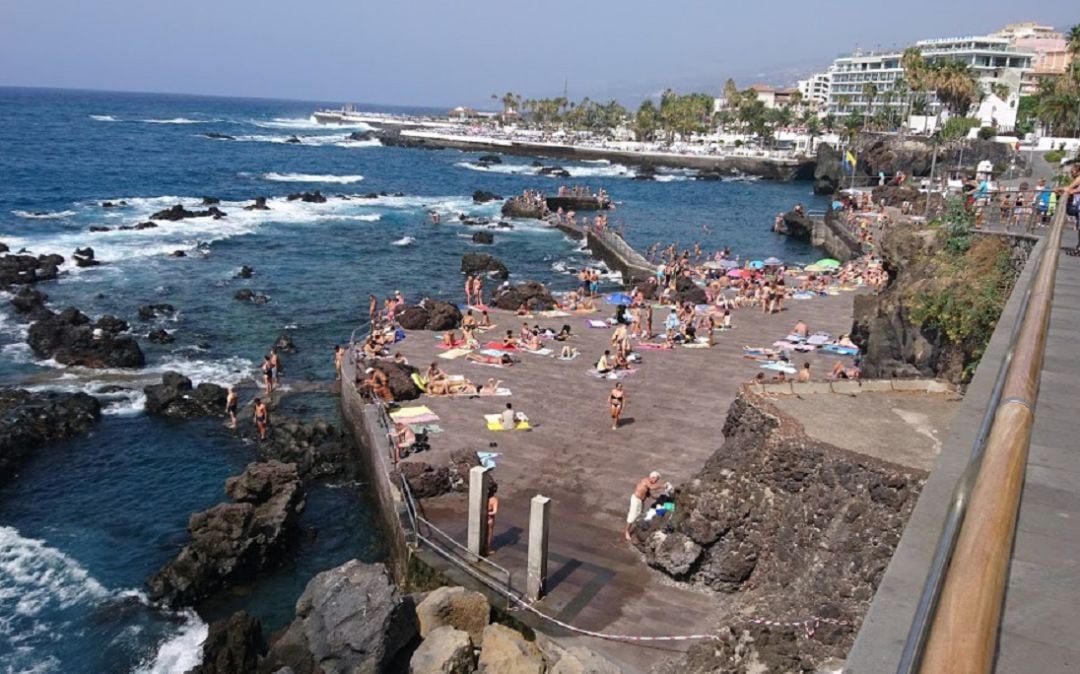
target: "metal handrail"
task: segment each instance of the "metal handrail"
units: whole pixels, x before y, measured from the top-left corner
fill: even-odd
[[[1021,340],[1021,335],[1030,330],[1047,330],[1057,258],[1061,236],[1065,219],[1064,209],[1058,210],[1031,275],[1010,335],[1008,348],[1001,364],[966,467],[954,490],[947,515],[901,656],[897,674],[911,674],[916,671],[936,672],[989,671],[979,664],[992,663],[992,646],[988,657],[986,643],[996,638],[1004,585],[989,590],[997,594],[989,609],[971,606],[966,611],[984,617],[987,610],[994,611],[991,630],[986,620],[981,621],[983,642],[981,651],[967,639],[966,644],[975,652],[962,663],[941,654],[948,647],[939,647],[936,661],[929,663],[924,661],[931,638],[938,633],[934,628],[944,630],[956,626],[956,620],[939,627],[941,597],[949,581],[973,570],[966,568],[954,569],[952,564],[974,494],[984,476],[982,469],[989,445],[999,452],[1008,451],[1001,436],[1018,423],[1007,413],[1016,405],[1022,405],[1030,414],[1037,398],[1037,372],[1033,368],[1040,367],[1045,347],[1045,340]],[[1008,540],[984,541],[984,545],[1010,550],[1020,492],[1017,488],[1005,495],[1014,500],[1003,509],[1012,512],[1012,520],[1004,533]],[[1026,451],[1030,441],[1030,422],[1021,424],[1021,446],[1026,463]],[[1024,364],[1029,372],[1013,369],[1018,347],[1024,348]],[[938,643],[957,640],[940,633]],[[1002,401],[1005,391],[1011,384],[1010,393],[1021,392]],[[963,629],[971,629],[971,621],[961,621]],[[1039,303],[1032,303],[1037,294]],[[1032,325],[1037,319],[1042,325]]]

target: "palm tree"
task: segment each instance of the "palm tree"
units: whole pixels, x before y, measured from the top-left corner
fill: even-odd
[[[864,122],[863,127],[865,131],[867,121],[873,113],[873,108],[874,100],[878,93],[878,88],[873,82],[866,82],[862,88],[862,94],[866,100],[867,104],[866,108],[864,111]]]
[[[930,83],[940,103],[955,116],[964,116],[979,97],[979,88],[967,63],[955,60],[948,60],[934,64]]]
[[[1048,127],[1053,135],[1064,135],[1069,121],[1072,117],[1076,106],[1076,98],[1063,93],[1054,93],[1054,94],[1040,98],[1037,113],[1039,120]]]
[[[1066,37],[1067,41],[1067,49],[1074,57],[1074,58],[1080,55],[1080,24],[1072,26]]]

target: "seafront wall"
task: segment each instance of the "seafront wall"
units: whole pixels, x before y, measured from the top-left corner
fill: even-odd
[[[811,244],[816,247],[822,248],[829,256],[843,262],[859,257],[863,254],[863,246],[858,240],[844,225],[835,211],[830,210],[820,219],[814,218],[814,225],[811,235]]]
[[[628,151],[609,148],[595,148],[546,143],[477,138],[391,128],[374,124],[383,145],[424,149],[456,149],[465,151],[492,152],[512,155],[575,160],[604,160],[634,166],[681,168],[731,175],[747,174],[778,181],[812,180],[816,163],[812,158],[789,159],[746,156],[707,156],[657,152],[653,153]]]

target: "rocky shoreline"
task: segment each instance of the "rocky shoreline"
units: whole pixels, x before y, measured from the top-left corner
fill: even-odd
[[[88,433],[101,417],[101,406],[97,399],[85,393],[32,392],[20,389],[0,389],[0,485],[14,477],[19,466],[35,451],[49,443]]]

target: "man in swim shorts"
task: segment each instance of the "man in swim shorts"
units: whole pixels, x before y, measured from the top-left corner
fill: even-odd
[[[637,484],[631,496],[624,533],[625,539],[629,542],[631,538],[631,527],[643,513],[645,500],[651,497],[655,498],[654,492],[659,491],[661,475],[656,471],[652,471],[649,476],[640,480]]]

